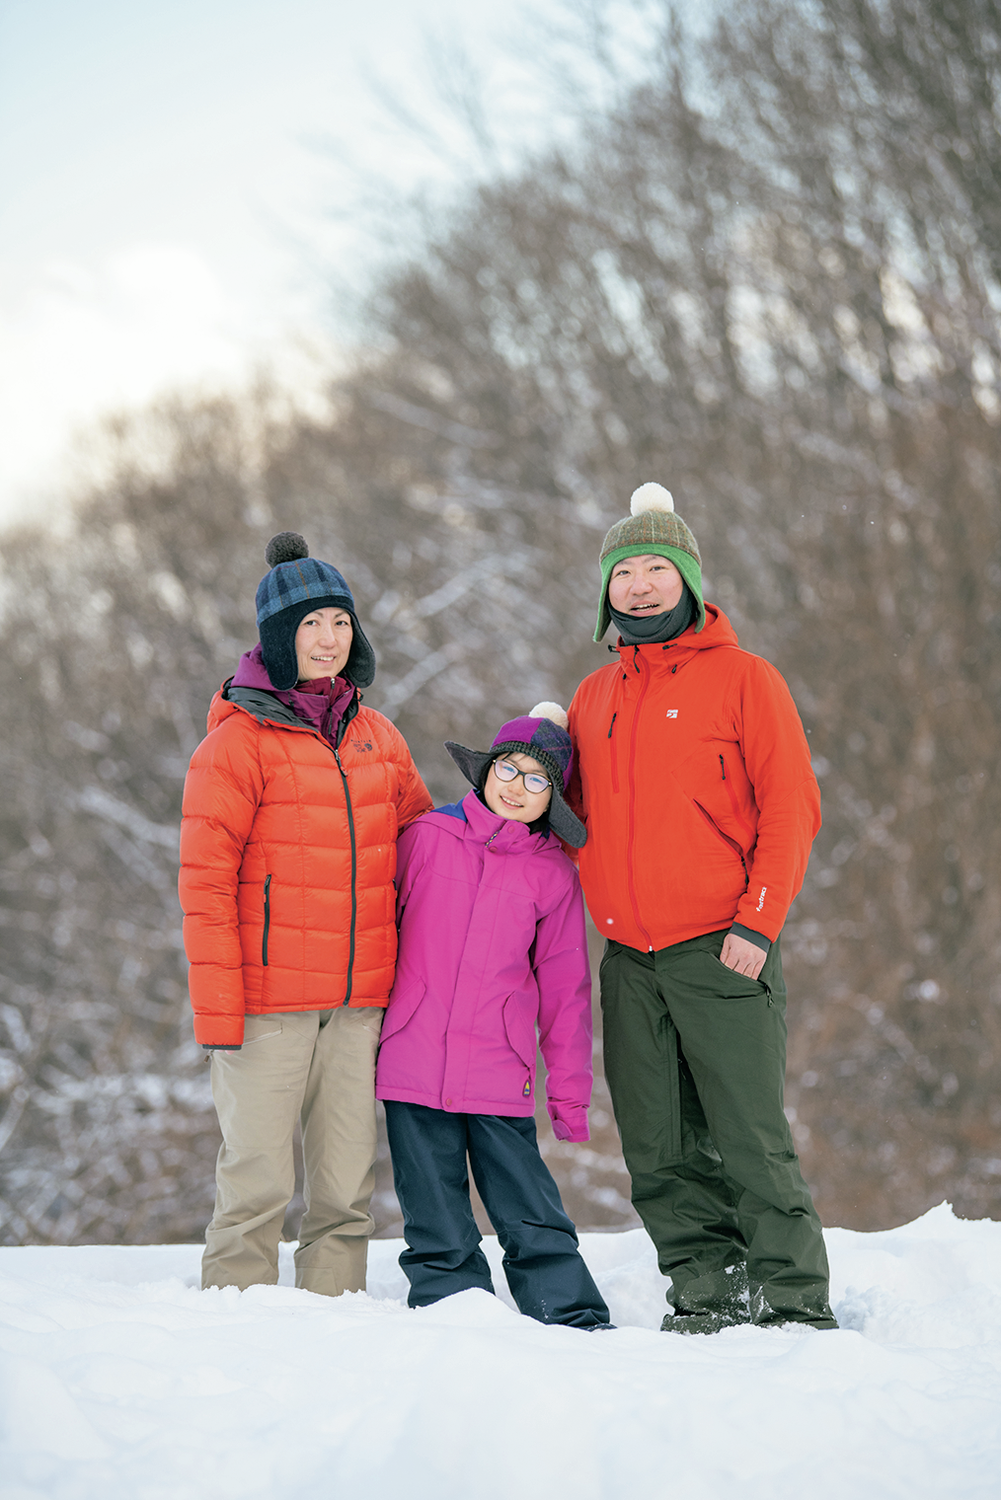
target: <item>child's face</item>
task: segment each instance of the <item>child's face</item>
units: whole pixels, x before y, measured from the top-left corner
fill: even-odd
[[[551,797],[551,782],[541,791],[533,792],[526,787],[523,774],[519,774],[508,780],[502,779],[505,771],[513,766],[518,773],[540,776],[549,783],[549,774],[537,760],[521,751],[500,755],[491,765],[487,775],[483,793],[487,806],[499,817],[530,823],[542,816],[549,804]],[[498,765],[501,772],[498,776]]]

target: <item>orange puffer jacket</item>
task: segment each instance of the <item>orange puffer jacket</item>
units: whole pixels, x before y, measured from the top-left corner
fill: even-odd
[[[598,670],[581,683],[568,712],[577,761],[569,798],[589,830],[578,862],[590,914],[603,935],[640,950],[657,950],[737,923],[774,941],[805,875],[811,845],[820,825],[819,793],[798,713],[782,676],[767,661],[739,649],[735,633],[722,611],[708,605],[706,627],[698,635],[691,629],[667,645],[618,646],[619,662]]]
[[[242,1045],[245,1014],[325,1009],[340,1005],[385,1007],[393,980],[396,954],[395,895],[397,832],[433,806],[403,738],[387,718],[354,702],[340,722],[337,750],[270,693],[233,689],[240,703],[229,701],[225,685],[209,707],[208,733],[192,757],[184,789],[179,886],[196,1038],[204,1046]]]

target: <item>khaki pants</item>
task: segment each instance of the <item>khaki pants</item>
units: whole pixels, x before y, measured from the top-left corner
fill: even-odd
[[[212,1090],[223,1139],[217,1160],[215,1212],[207,1230],[202,1267],[203,1288],[277,1283],[279,1245],[285,1212],[294,1191],[293,1133],[301,1116],[306,1204],[295,1258],[297,1287],[336,1297],[346,1290],[364,1290],[368,1239],[375,1225],[369,1211],[377,1146],[374,1089],[375,1057],[384,1013],[380,1008],[337,1008],[332,1010],[247,1016],[243,1049],[211,1054]]]

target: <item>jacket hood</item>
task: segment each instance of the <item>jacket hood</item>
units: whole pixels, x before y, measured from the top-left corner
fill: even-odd
[[[251,650],[243,653],[231,681],[234,686],[251,688],[274,692],[276,691],[265,666],[261,647],[259,643]]]

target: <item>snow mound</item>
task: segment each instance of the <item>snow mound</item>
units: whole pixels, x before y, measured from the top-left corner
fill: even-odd
[[[203,1494],[218,1500],[291,1500],[305,1490],[412,1500],[550,1500],[554,1494],[585,1500],[784,1500],[942,1496],[995,1500],[1001,1458],[1001,1222],[962,1222],[943,1204],[910,1225],[870,1235],[835,1229],[826,1233],[839,1331],[738,1328],[707,1339],[660,1335],[665,1286],[644,1231],[581,1236],[581,1248],[612,1310],[618,1332],[596,1334],[540,1325],[518,1315],[504,1285],[498,1241],[483,1241],[499,1295],[467,1291],[427,1309],[408,1310],[397,1240],[372,1243],[368,1292],[328,1299],[294,1288],[291,1247],[283,1247],[279,1286],[200,1292],[198,1246],[0,1249],[0,1410],[4,1426],[0,1450],[3,1500],[180,1500]]]

